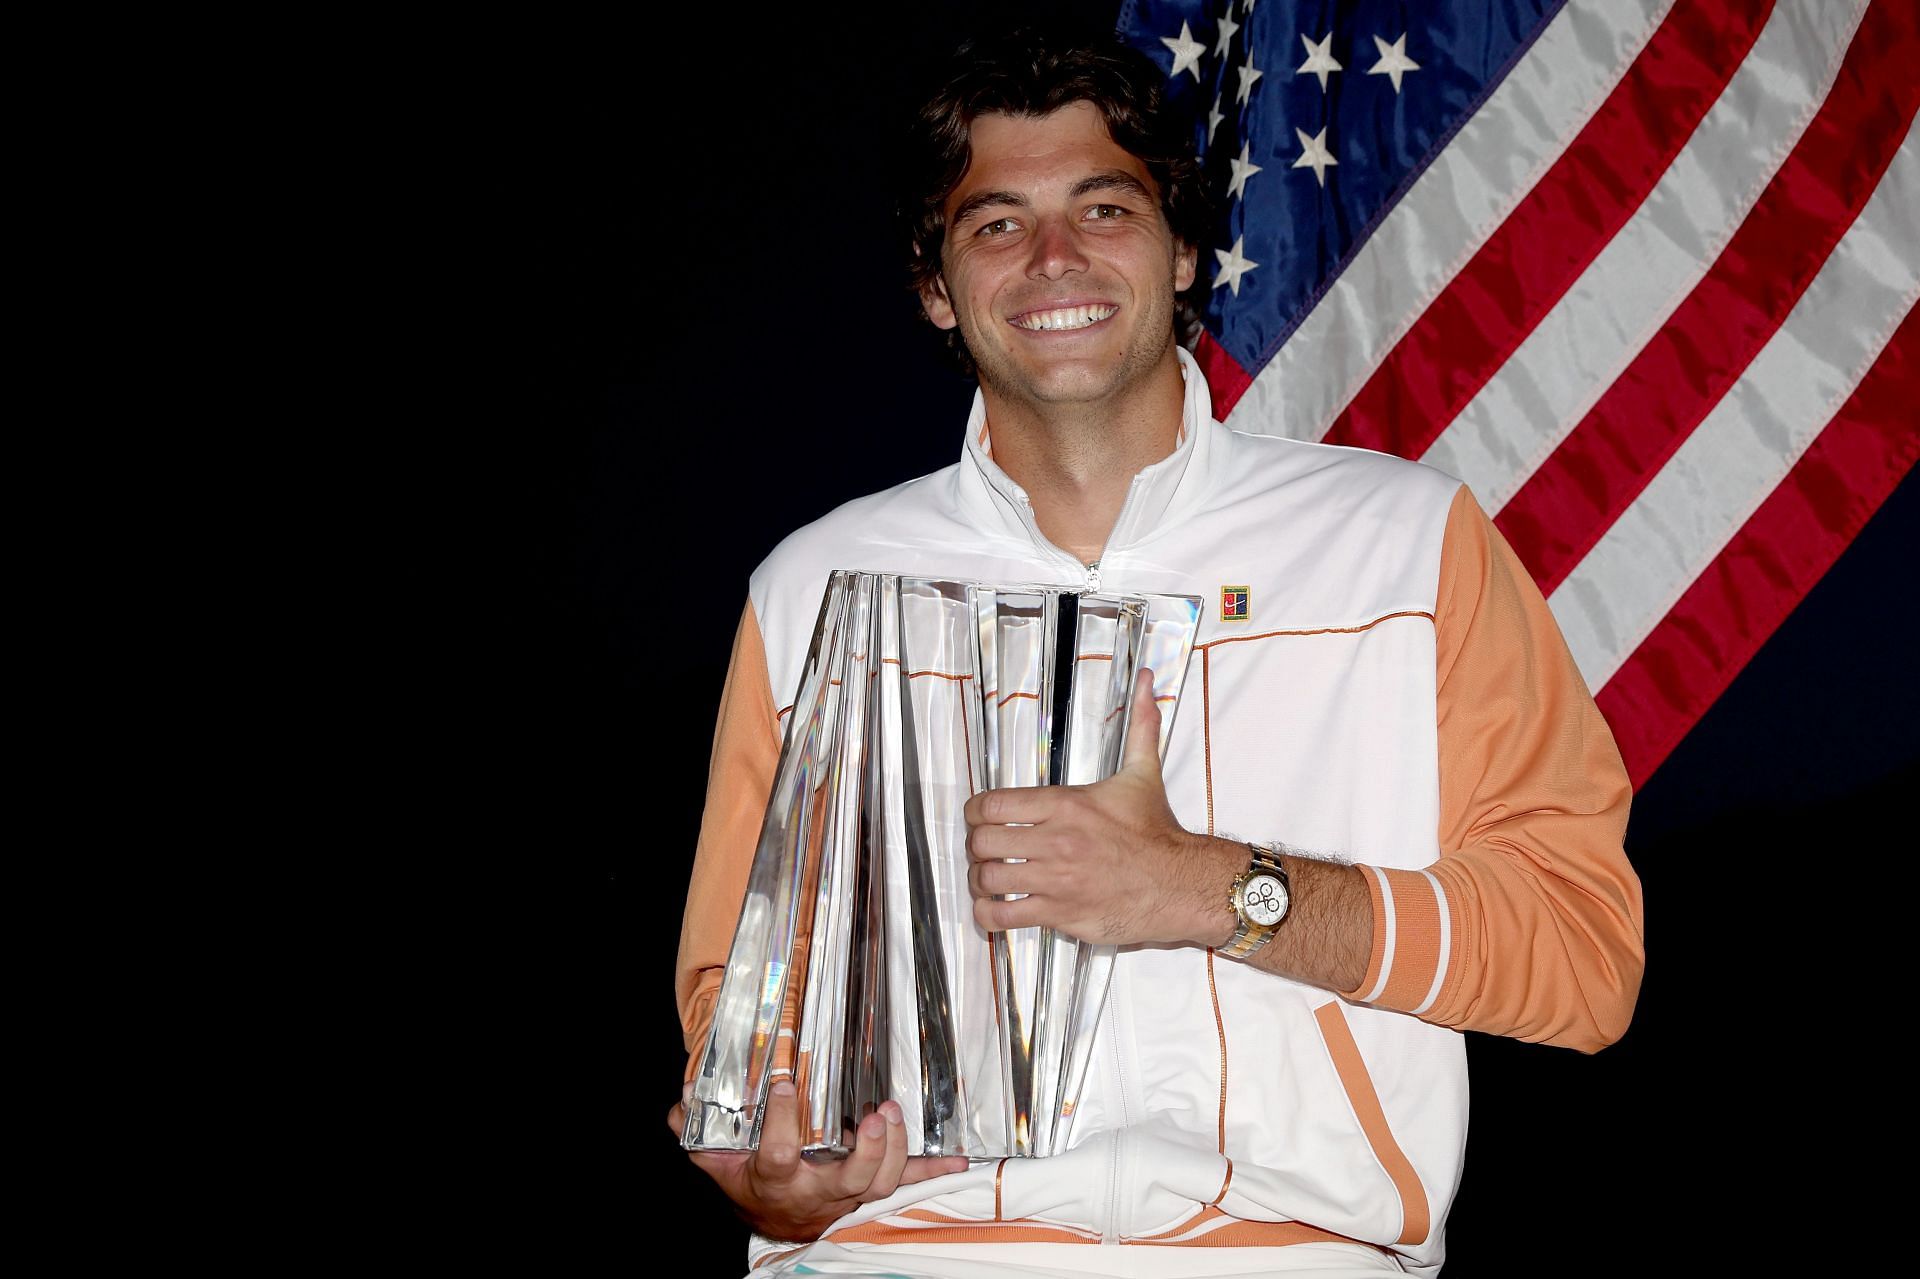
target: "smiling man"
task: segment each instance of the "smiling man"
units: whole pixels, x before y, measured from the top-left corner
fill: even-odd
[[[1171,452],[1181,419],[1183,377],[1172,336],[1177,294],[1194,284],[1196,250],[1178,239],[1162,210],[1158,185],[1144,162],[1115,142],[1098,107],[1076,100],[1039,117],[986,113],[972,121],[969,166],[944,203],[950,209],[938,255],[940,270],[920,287],[926,314],[940,329],[958,329],[978,374],[1000,468],[1023,479],[1043,532],[1058,546],[1088,561],[1096,560],[1132,477]]]
[[[1234,433],[1212,420],[1204,377],[1177,341],[1209,219],[1185,124],[1165,112],[1156,68],[1118,45],[1056,45],[1027,36],[969,50],[918,120],[916,184],[906,203],[914,287],[981,384],[955,466],[850,504],[786,539],[753,575],[723,702],[680,954],[678,993],[690,1050],[703,1042],[821,589],[834,567],[1217,597],[1203,621],[1164,766],[1151,748],[1132,750],[1114,778],[1092,786],[985,792],[967,804],[975,918],[987,930],[1039,924],[1122,947],[1068,1153],[1035,1160],[910,1159],[896,1106],[866,1118],[849,1159],[820,1165],[799,1159],[792,1085],[774,1086],[758,1153],[694,1156],[754,1225],[754,1274],[1029,1275],[1437,1274],[1466,1139],[1465,1029],[1595,1051],[1625,1032],[1642,971],[1640,885],[1620,850],[1630,789],[1616,751],[1538,593],[1463,486],[1438,472],[1383,455]],[[1159,714],[1143,681],[1133,711],[1146,726]]]

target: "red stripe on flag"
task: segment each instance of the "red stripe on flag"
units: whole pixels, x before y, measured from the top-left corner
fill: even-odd
[[[1556,163],[1398,343],[1323,437],[1328,443],[1358,445],[1417,459],[1508,358],[1644,201],[1732,76],[1761,30],[1773,5],[1759,0],[1679,0],[1600,109]]]
[[[1882,0],[1871,7],[1845,56],[1832,92],[1713,267],[1556,450],[1500,511],[1495,522],[1546,594],[1558,586],[1679,448],[1780,327],[1879,183],[1920,104],[1920,82],[1909,70],[1920,60],[1920,20],[1911,4]]]
[[[1597,695],[1596,700],[1612,729],[1636,788],[1641,786],[1831,565],[1920,457],[1920,433],[1914,429],[1914,405],[1920,402],[1920,310],[1911,308],[1868,374],[1792,470]]]
[[[1193,353],[1208,383],[1212,398],[1213,419],[1223,423],[1234,405],[1251,384],[1252,378],[1241,366],[1214,338],[1210,332],[1203,329]]]

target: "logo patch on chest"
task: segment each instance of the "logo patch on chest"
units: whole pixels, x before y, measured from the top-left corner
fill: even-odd
[[[1250,588],[1246,585],[1223,585],[1221,589],[1221,606],[1220,621],[1241,621],[1248,620],[1250,603]]]

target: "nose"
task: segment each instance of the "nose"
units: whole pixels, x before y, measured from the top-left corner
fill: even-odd
[[[1082,250],[1078,231],[1071,219],[1065,216],[1047,216],[1038,221],[1031,243],[1028,273],[1031,278],[1059,279],[1070,272],[1087,270],[1088,262]]]

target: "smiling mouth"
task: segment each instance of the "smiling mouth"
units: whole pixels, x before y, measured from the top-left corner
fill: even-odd
[[[1110,304],[1091,304],[1024,313],[1008,321],[1014,326],[1029,331],[1067,331],[1086,328],[1098,323],[1117,313],[1118,307]]]

